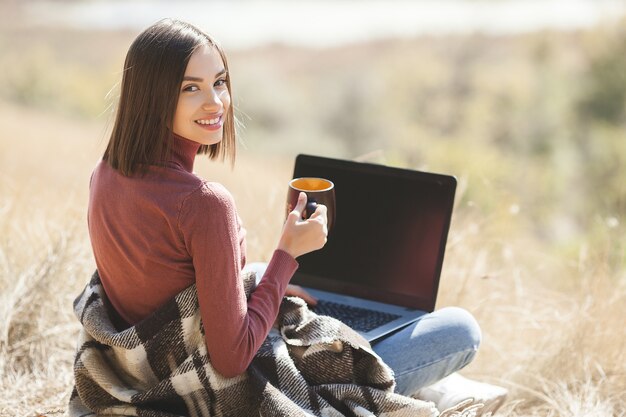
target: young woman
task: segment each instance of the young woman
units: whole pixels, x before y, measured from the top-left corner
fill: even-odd
[[[299,295],[298,289],[289,287],[289,281],[297,267],[296,257],[322,247],[326,240],[326,209],[321,204],[308,220],[301,220],[298,215],[307,199],[303,192],[297,208],[289,215],[267,270],[250,298],[246,299],[239,275],[246,261],[245,231],[238,216],[232,196],[222,185],[201,179],[192,172],[195,154],[208,154],[211,159],[235,158],[235,132],[228,65],[223,51],[209,36],[189,24],[171,20],[163,20],[144,31],[131,46],[126,59],[117,114],[110,140],[103,157],[91,176],[88,215],[89,233],[99,275],[109,300],[123,321],[129,325],[139,322],[186,287],[196,283],[207,346],[214,367],[225,376],[232,377],[244,372],[275,321],[284,294]]]
[[[111,137],[103,157],[92,173],[88,214],[89,232],[98,272],[107,296],[123,325],[130,326],[140,322],[185,288],[196,283],[207,349],[213,366],[223,376],[234,377],[245,371],[273,325],[283,296],[296,295],[315,303],[301,288],[289,286],[289,282],[298,266],[295,257],[324,247],[327,234],[326,208],[320,204],[309,220],[299,217],[307,198],[302,193],[297,206],[286,221],[272,258],[262,269],[262,277],[251,296],[247,299],[240,276],[246,262],[245,231],[238,216],[232,196],[221,184],[201,179],[192,172],[196,154],[206,154],[212,159],[235,161],[235,132],[228,65],[222,49],[207,34],[184,22],[167,19],[154,24],[139,35],[130,48],[126,59],[117,114]],[[413,325],[375,344],[373,348],[396,372],[398,393],[409,395],[465,366],[473,359],[480,341],[480,330],[470,314],[458,308],[447,308],[428,315]],[[429,400],[455,402],[464,398],[437,388],[423,394]],[[503,398],[481,385],[481,400]],[[466,382],[460,389],[465,397],[473,395]]]

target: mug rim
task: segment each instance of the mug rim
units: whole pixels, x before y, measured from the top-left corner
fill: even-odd
[[[294,189],[298,191],[307,192],[321,192],[328,191],[334,188],[334,183],[331,181],[325,178],[317,177],[297,177],[299,178],[294,178],[289,182],[289,186]],[[295,181],[302,180],[309,180],[307,179],[314,180],[318,180],[327,183],[328,185],[326,188],[317,190],[310,190],[302,189],[297,187],[293,184]]]

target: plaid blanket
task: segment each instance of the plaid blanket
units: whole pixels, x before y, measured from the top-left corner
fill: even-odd
[[[74,310],[82,325],[74,366],[75,384],[69,403],[69,417],[104,415],[111,416],[355,416],[439,416],[434,404],[395,394],[392,370],[374,353],[367,341],[351,329],[331,317],[319,316],[307,309],[303,300],[289,296],[283,300],[276,326],[265,340],[245,374],[232,378],[225,378],[214,370],[207,352],[195,286],[185,289],[148,318],[129,328],[117,330],[114,318],[115,314],[107,299],[97,273],[74,302]],[[247,293],[253,290],[255,274],[251,273],[244,278]]]

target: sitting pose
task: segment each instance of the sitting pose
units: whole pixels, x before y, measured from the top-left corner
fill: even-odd
[[[102,287],[111,320],[122,341],[142,336],[143,322],[158,323],[160,309],[181,292],[195,284],[202,339],[212,368],[226,382],[246,374],[276,321],[284,296],[296,296],[313,305],[316,301],[301,288],[288,284],[298,266],[296,257],[323,248],[327,238],[326,207],[320,204],[308,220],[300,216],[307,198],[302,192],[297,207],[289,214],[270,261],[257,271],[257,286],[247,294],[242,278],[246,271],[246,234],[230,193],[219,183],[202,179],[192,172],[196,154],[205,154],[212,159],[235,161],[235,119],[231,102],[231,80],[225,54],[218,44],[202,31],[187,23],[165,18],[146,29],[135,39],[126,57],[116,118],[108,145],[91,178],[88,213],[89,234],[97,268],[97,285]],[[466,380],[456,374],[443,380],[472,361],[480,343],[480,329],[471,314],[458,308],[445,308],[427,315],[400,331],[376,342],[371,348],[395,374],[395,385],[381,384],[381,389],[391,386],[396,395],[433,401],[441,411],[471,397],[492,409],[503,400],[506,390]],[[72,395],[89,408],[94,396],[117,405],[128,392],[82,381],[88,359],[79,354],[97,343],[91,342],[82,344],[75,367],[78,391]],[[177,346],[149,346],[155,339],[167,345],[169,326],[164,325],[161,336],[142,340],[147,352],[172,351],[159,366],[183,369],[175,359]],[[110,346],[102,349],[107,359],[99,364],[122,359],[128,371],[142,359],[131,347],[124,353]],[[142,387],[151,395],[158,389],[150,386],[150,378],[123,376],[121,371],[116,376],[92,374],[93,380],[106,376],[111,381],[121,380],[120,386]],[[78,302],[84,320],[90,320],[89,299],[85,294]],[[186,402],[185,407],[199,410],[205,406]],[[110,327],[95,325],[94,334]],[[177,386],[170,391],[185,396]],[[181,332],[188,332],[184,319]],[[208,375],[206,381],[216,383]],[[213,400],[220,401],[214,391]]]

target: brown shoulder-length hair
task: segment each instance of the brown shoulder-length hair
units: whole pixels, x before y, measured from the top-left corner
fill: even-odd
[[[226,56],[222,49],[208,34],[188,23],[171,19],[163,19],[144,30],[134,41],[130,47],[125,60],[119,100],[114,124],[109,142],[103,157],[112,167],[124,175],[129,176],[149,165],[163,165],[170,152],[171,147],[170,138],[173,126],[173,120],[185,71],[191,56],[198,47],[208,45],[215,47],[222,59],[226,70],[226,82],[229,93],[232,92]],[[208,154],[211,159],[229,159],[233,164],[236,152],[235,123],[232,104],[226,114],[222,141],[213,145],[202,145],[197,154]]]

